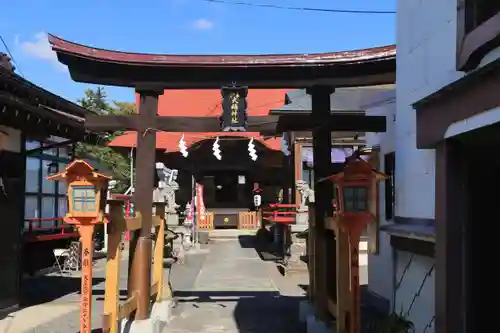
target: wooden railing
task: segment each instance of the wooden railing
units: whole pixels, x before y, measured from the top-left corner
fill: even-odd
[[[23,231],[23,238],[24,242],[32,243],[33,242],[39,242],[63,239],[74,238],[79,238],[79,234],[75,227],[71,225],[65,224],[62,217],[56,217],[54,218],[29,218],[24,221],[28,223],[28,228]],[[34,224],[45,222],[51,222],[50,221],[54,222],[53,226],[44,227],[38,226],[34,226]],[[56,222],[60,222],[61,224],[55,226]]]
[[[290,224],[295,223],[297,204],[270,204],[266,207],[262,208],[262,219],[271,223],[281,223]]]
[[[103,322],[103,332],[110,333],[117,333],[119,320],[130,317],[137,308],[137,303],[139,295],[137,291],[129,291],[129,295],[127,299],[120,303],[120,288],[119,284],[120,278],[120,260],[122,249],[121,243],[124,232],[139,230],[142,224],[142,218],[138,212],[135,217],[123,217],[123,202],[116,200],[109,200],[110,210],[110,222],[108,226],[108,254],[106,268],[105,296]],[[154,303],[171,297],[171,291],[169,287],[164,288],[164,275],[163,260],[165,240],[165,203],[157,203],[152,225],[155,229],[154,238],[155,243],[154,247],[153,262],[153,281],[151,287],[151,297]]]

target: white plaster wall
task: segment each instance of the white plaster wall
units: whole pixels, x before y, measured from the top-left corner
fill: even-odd
[[[397,101],[395,139],[396,147],[396,215],[406,217],[434,218],[434,208],[435,154],[433,150],[416,150],[416,115],[412,107],[413,103],[463,75],[455,70],[456,48],[456,0],[398,0],[397,27]]]
[[[435,186],[435,150],[416,150],[416,116],[411,104],[462,77],[464,73],[456,71],[456,50],[457,0],[397,0],[397,73],[396,102],[396,121],[394,129],[394,142],[396,153],[396,215],[406,217],[434,218]],[[434,273],[429,276],[419,292],[423,280],[434,264],[433,259],[414,255],[409,265],[411,254],[397,251],[394,261],[395,282],[402,281],[395,291],[394,310],[405,313],[418,292],[408,318],[414,321],[416,332],[434,333],[434,326],[427,327],[434,315]],[[489,124],[500,121],[500,108],[451,125],[445,136],[450,137]],[[381,281],[382,271],[374,267],[374,261],[387,268],[385,261],[393,263],[392,259],[386,257],[383,253],[388,241],[382,232],[381,237],[381,257],[369,256],[369,287],[382,294],[387,292],[388,286]],[[490,52],[482,59],[480,67],[500,57],[500,48]],[[406,268],[403,280],[401,277]]]
[[[393,271],[392,248],[390,244],[390,237],[386,232],[381,232],[379,236],[379,255],[368,254],[368,287],[370,291],[391,301],[392,304],[393,294]],[[379,104],[366,110],[366,114],[371,116],[380,115],[386,116],[387,129],[385,133],[366,133],[367,147],[380,145],[380,161],[379,170],[385,170],[383,155],[395,151],[395,143],[394,139],[395,131],[395,124],[396,102],[394,98],[390,98],[384,103]],[[385,183],[381,182],[379,189],[379,201],[380,223],[382,225],[389,223],[386,219],[385,214]]]
[[[8,127],[0,125],[0,150],[3,150],[15,152],[20,152],[21,146],[21,131]]]
[[[456,0],[398,0],[397,15],[397,93],[396,162],[396,215],[410,217],[434,218],[434,184],[435,172],[434,167],[435,155],[433,150],[416,150],[416,123],[415,112],[411,105],[418,100],[430,94],[448,84],[462,77],[464,73],[456,71],[457,5]],[[488,53],[482,60],[480,67],[500,57],[500,47]]]
[[[425,257],[401,251],[396,251],[396,265],[395,269],[396,291],[394,303],[394,312],[409,316],[407,317],[415,324],[415,332],[419,332],[434,333],[434,328],[433,322],[435,301],[434,296],[434,259]],[[411,307],[410,314],[407,313]]]

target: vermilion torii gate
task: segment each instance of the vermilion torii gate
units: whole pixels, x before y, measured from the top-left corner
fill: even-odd
[[[286,131],[313,130],[315,181],[329,176],[330,168],[331,131],[385,132],[385,117],[368,117],[361,115],[336,115],[330,113],[330,96],[336,87],[363,86],[393,83],[395,79],[395,45],[362,50],[316,54],[262,55],[251,56],[241,55],[208,55],[194,56],[127,53],[93,48],[76,44],[49,34],[49,41],[60,62],[68,66],[72,79],[78,82],[133,87],[140,96],[138,116],[96,116],[87,118],[86,127],[96,131],[130,130],[137,131],[136,186],[134,202],[143,219],[142,229],[135,239],[136,247],[132,254],[132,260],[129,291],[134,290],[140,292],[135,320],[146,319],[149,315],[149,303],[151,272],[151,210],[153,196],[156,131],[189,132],[221,132],[220,117],[157,117],[158,97],[170,89],[217,89],[234,83],[252,88],[307,88],[312,97],[312,114],[284,116],[249,117],[247,130],[267,134],[279,134]],[[320,182],[316,187],[316,206],[317,246],[324,248],[326,243],[324,219],[332,214],[332,185],[328,182]],[[335,258],[329,258],[329,262],[318,263],[316,267],[335,266]],[[327,306],[319,306],[317,314],[322,317]],[[326,279],[314,282],[326,290]],[[325,305],[327,301],[325,294],[317,303]],[[335,240],[330,238],[331,246],[335,249]]]

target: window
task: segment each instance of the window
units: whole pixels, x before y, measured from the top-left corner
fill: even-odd
[[[368,210],[368,188],[364,186],[347,186],[342,189],[343,204],[343,208],[344,212],[364,212]]]
[[[314,189],[314,171],[311,166],[310,168],[305,161],[304,163],[303,161],[302,172],[302,180],[306,181],[311,189]]]
[[[67,211],[67,187],[65,182],[60,182],[47,180],[48,172],[48,165],[55,162],[58,166],[59,171],[63,170],[70,161],[68,151],[72,150],[67,147],[60,147],[43,150],[30,153],[27,159],[27,168],[25,188],[25,219],[43,219],[32,223],[25,221],[24,226],[25,230],[28,230],[31,223],[32,228],[51,228],[60,225],[62,221],[55,221],[54,218],[59,217],[63,217]],[[43,143],[36,141],[26,141],[25,148],[27,151],[49,145],[49,143]]]
[[[384,172],[389,178],[385,180],[385,216],[386,220],[390,220],[394,217],[395,205],[395,153],[391,151],[391,153],[384,155]]]
[[[34,158],[28,157],[27,159],[26,174],[26,178],[25,191],[35,193],[39,191],[40,175],[40,160],[36,158]]]
[[[478,27],[496,14],[500,12],[500,1],[490,0],[465,0],[465,32],[468,33],[474,30]]]
[[[469,71],[477,67],[484,56],[492,50],[500,46],[500,10],[500,1],[494,0],[457,0],[458,4],[457,31],[457,70]]]
[[[96,191],[94,186],[74,186],[72,189],[73,211],[86,213],[89,212],[95,212],[96,206]]]

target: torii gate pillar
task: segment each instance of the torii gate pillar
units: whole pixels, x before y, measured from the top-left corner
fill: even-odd
[[[131,298],[133,291],[138,291],[138,297],[137,310],[135,316],[136,320],[148,319],[149,314],[151,283],[152,241],[151,237],[152,219],[153,195],[155,170],[156,140],[156,121],[159,96],[163,94],[163,89],[153,88],[136,88],[136,92],[140,94],[139,109],[139,114],[137,126],[136,181],[134,196],[135,211],[140,213],[142,217],[142,227],[132,235],[130,244],[128,293]]]
[[[315,246],[314,253],[316,253],[315,261],[314,265],[315,269],[320,271],[313,283],[316,315],[322,320],[327,321],[328,295],[329,285],[336,285],[336,273],[329,274],[331,270],[335,270],[336,266],[336,257],[327,257],[327,247],[336,247],[335,241],[333,237],[328,237],[328,232],[325,227],[325,221],[327,217],[332,216],[333,212],[333,185],[329,182],[318,183],[319,180],[331,174],[331,129],[328,125],[331,112],[331,105],[330,100],[331,94],[335,91],[334,87],[328,86],[314,86],[307,89],[307,93],[311,95],[312,115],[316,120],[316,124],[324,124],[313,129],[313,146],[315,193],[315,221],[314,225],[315,241]]]

